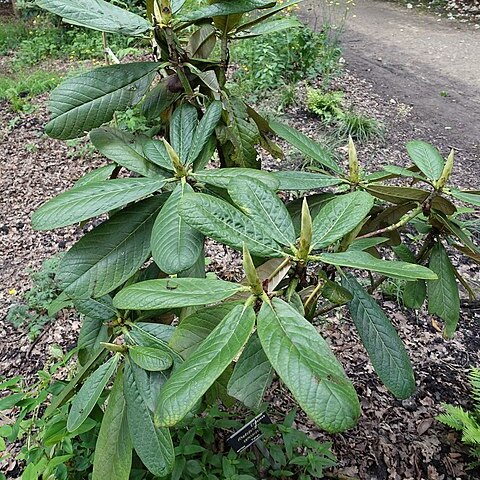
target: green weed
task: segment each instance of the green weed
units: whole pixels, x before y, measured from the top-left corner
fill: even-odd
[[[342,101],[344,96],[343,92],[339,91],[323,92],[322,90],[314,89],[307,89],[307,107],[309,111],[315,114],[327,123],[342,119],[345,114],[342,108]]]
[[[6,55],[17,47],[24,39],[28,38],[28,26],[25,21],[16,19],[5,19],[0,21],[0,55]]]
[[[21,112],[31,112],[33,108],[29,101],[37,95],[41,94],[50,90],[57,86],[62,81],[62,76],[55,72],[40,69],[32,71],[27,69],[22,69],[11,75],[0,76],[0,100],[6,100],[10,103],[12,111]]]
[[[45,324],[54,319],[48,315],[48,309],[49,305],[59,294],[54,278],[54,274],[61,258],[60,254],[53,257],[44,261],[41,267],[38,271],[29,271],[31,278],[32,286],[23,296],[20,302],[12,304],[9,309],[6,318],[15,328],[26,328],[29,336],[31,340],[35,339],[41,332]]]

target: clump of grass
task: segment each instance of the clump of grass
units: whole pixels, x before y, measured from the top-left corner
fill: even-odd
[[[338,135],[342,138],[347,138],[350,136],[356,141],[360,143],[364,143],[374,137],[381,137],[383,134],[383,126],[379,121],[372,117],[360,114],[352,110],[346,111],[340,120],[338,128]]]

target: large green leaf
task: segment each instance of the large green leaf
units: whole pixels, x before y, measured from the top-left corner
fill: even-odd
[[[275,257],[282,256],[282,250],[276,241],[267,234],[263,227],[226,202],[208,195],[194,193],[196,194],[186,194],[179,204],[179,213],[186,222],[203,233],[203,234],[237,249],[242,249],[244,243],[252,254],[262,257]]]
[[[408,153],[415,165],[431,180],[438,180],[442,174],[444,166],[444,161],[438,150],[431,145],[425,142],[417,140],[407,142],[406,146]]]
[[[95,406],[108,382],[115,370],[120,356],[117,354],[97,369],[85,382],[82,387],[76,395],[72,403],[68,417],[67,424],[67,431],[72,432],[79,428],[89,415]]]
[[[311,158],[320,164],[338,174],[342,173],[341,169],[332,158],[330,151],[312,140],[304,134],[293,128],[281,123],[274,121],[269,122],[270,127],[274,132],[308,157]]]
[[[220,280],[212,279],[182,278],[168,278],[170,279],[149,280],[132,285],[119,292],[115,297],[113,302],[116,307],[121,309],[138,310],[152,310],[168,308],[168,309],[199,305],[204,305],[218,302],[227,298],[242,290],[246,290],[246,287],[236,284]]]
[[[258,335],[267,357],[277,373],[290,390],[301,407],[314,422],[322,428],[330,432],[338,432],[354,426],[360,416],[360,406],[353,386],[347,377],[341,365],[335,357],[328,345],[313,326],[292,307],[282,300],[274,298],[271,304],[264,302],[258,315],[257,326]]]
[[[231,198],[242,211],[257,224],[261,225],[280,243],[287,246],[294,245],[296,236],[290,216],[284,204],[276,194],[261,182],[252,178],[241,176],[232,180],[228,187],[228,192]]]
[[[175,274],[186,270],[194,265],[202,251],[203,247],[203,235],[197,230],[193,228],[185,222],[179,214],[178,209],[178,205],[185,193],[193,192],[192,187],[186,183],[181,182],[174,190],[166,202],[156,220],[152,232],[151,240],[152,254],[154,259],[160,269],[167,274]]]
[[[69,23],[104,32],[117,33],[134,36],[140,35],[151,28],[150,24],[143,18],[103,0],[77,0],[74,2],[67,0],[37,0],[35,5],[62,17],[63,20]]]
[[[113,387],[110,393],[107,407],[105,411],[95,448],[92,480],[104,480],[108,479],[123,480],[129,480],[132,462],[132,444],[128,427],[126,413],[126,407],[123,389],[124,389],[124,381],[123,372],[118,371]]]
[[[139,102],[147,90],[160,64],[153,62],[133,62],[135,63],[119,64],[98,68],[68,79],[52,92],[50,102],[50,109],[52,113],[52,120],[46,125],[45,130],[49,136],[62,139],[70,139],[85,135],[85,133],[111,120],[115,111],[122,111]]]
[[[288,17],[286,18],[282,18],[276,19],[263,23],[259,24],[240,34],[233,37],[236,39],[241,39],[257,37],[257,36],[269,34],[296,27],[301,27],[302,25],[299,20],[295,17]]]
[[[267,10],[260,13],[253,18],[247,18],[247,21],[235,29],[237,32],[245,30],[249,30],[256,25],[262,23],[267,19],[274,15],[278,12],[285,9],[302,2],[304,0],[288,0],[281,3],[281,4],[277,2],[277,5]]]
[[[231,180],[239,176],[252,178],[263,183],[271,189],[273,190],[277,190],[279,186],[279,181],[270,173],[249,168],[224,168],[220,169],[214,169],[195,172],[192,176],[198,181],[213,186],[227,189]]]
[[[162,168],[168,171],[174,172],[174,168],[170,158],[163,141],[150,139],[151,140],[146,140],[143,144],[143,152],[147,159],[152,162],[156,164]]]
[[[181,19],[187,21],[196,21],[201,19],[249,12],[258,9],[267,8],[275,6],[276,2],[271,0],[244,0],[228,1],[224,0],[213,4],[195,9],[181,16]]]
[[[83,186],[89,183],[108,180],[111,176],[114,171],[115,171],[116,165],[112,163],[106,165],[93,170],[89,172],[82,177],[76,181],[72,188]]]
[[[374,198],[366,192],[357,191],[336,197],[327,203],[313,220],[312,231],[313,236],[312,245],[313,250],[326,247],[338,240],[358,226],[361,221],[368,215],[374,203]]]
[[[109,339],[108,328],[104,322],[104,321],[98,318],[84,317],[77,343],[79,349],[78,353],[78,357],[80,365],[85,365],[88,361],[96,352],[103,347],[99,344],[102,342],[107,342]]]
[[[341,179],[333,177],[329,175],[318,173],[314,173],[299,171],[279,171],[271,173],[273,174],[271,175],[279,181],[279,190],[297,190],[302,191],[309,190],[313,190],[330,186],[334,186],[343,183]]]
[[[436,275],[433,271],[423,266],[405,262],[384,260],[378,259],[368,253],[361,251],[349,251],[340,253],[322,253],[319,257],[322,262],[334,265],[367,270],[381,273],[387,276],[406,280],[425,279],[435,279]]]
[[[451,195],[457,199],[463,202],[465,202],[480,207],[480,192],[476,191],[462,191],[454,189],[451,190]]]
[[[458,323],[460,312],[460,304],[459,293],[456,281],[454,268],[441,242],[437,242],[432,250],[429,264],[429,268],[437,274],[438,279],[427,282],[428,310],[430,314],[438,315],[445,323],[444,333],[447,338],[451,338],[455,331]]]
[[[192,141],[198,122],[198,113],[196,108],[192,105],[188,103],[183,103],[180,107],[176,109],[172,115],[170,126],[170,141],[171,145],[182,161],[185,164],[192,146]]]
[[[208,142],[217,125],[220,120],[222,112],[222,105],[221,101],[213,101],[208,107],[204,115],[200,121],[195,131],[191,144],[191,148],[188,153],[187,164],[192,164],[197,159]]]
[[[164,180],[127,178],[88,183],[84,186],[72,189],[61,194],[44,204],[32,214],[32,227],[37,230],[48,230],[63,227],[95,217],[145,197],[161,189],[164,184]]]
[[[165,428],[157,428],[154,424],[152,416],[145,401],[134,373],[133,366],[127,361],[125,367],[125,381],[124,392],[127,409],[127,416],[130,433],[133,445],[137,454],[147,469],[155,476],[164,477],[173,469],[175,458],[174,450],[169,430]]]
[[[226,165],[229,167],[237,167],[258,169],[260,165],[255,145],[260,142],[260,134],[257,125],[250,119],[244,102],[237,97],[227,97],[225,100],[225,107],[228,114],[228,122],[225,134],[227,142],[224,150]],[[231,6],[238,2],[230,2]],[[221,138],[222,144],[226,143]]]
[[[427,292],[426,291],[426,281],[422,280],[413,281],[407,282],[404,288],[403,293],[403,301],[404,305],[408,308],[415,309],[420,309],[425,301]]]
[[[238,305],[238,302],[227,302],[211,307],[203,308],[190,315],[183,319],[175,330],[169,343],[171,347],[185,359],[192,355],[201,343],[223,319],[228,314]]]
[[[155,218],[159,211],[164,200],[164,196],[156,196],[135,204],[119,212],[110,219],[88,233],[67,252],[60,262],[57,272],[57,280],[59,287],[72,297],[100,297],[110,292],[128,279],[139,269],[149,256],[150,250],[150,237]]]
[[[160,426],[173,426],[185,417],[232,361],[249,338],[255,323],[255,312],[251,306],[238,305],[228,314],[177,371],[172,374],[161,390],[155,417],[156,424]]]
[[[146,371],[163,371],[169,369],[172,365],[173,361],[171,356],[166,352],[158,348],[145,346],[133,346],[129,348],[129,356],[133,362]]]
[[[94,130],[90,132],[90,139],[93,144],[105,157],[130,170],[146,177],[163,177],[162,170],[155,165],[149,162],[143,155],[143,146],[134,135],[124,131],[115,128],[103,127]]]
[[[381,308],[351,275],[343,277],[343,285],[353,294],[353,298],[349,305],[350,314],[370,358],[373,366],[378,375],[387,388],[399,399],[405,399],[412,395],[415,390],[415,379],[412,367],[406,350],[395,329]]]
[[[142,105],[142,112],[146,119],[150,121],[156,119],[161,116],[162,113],[179,98],[180,94],[179,93],[170,91],[169,86],[171,81],[171,77],[165,77],[157,85],[146,94],[145,99]]]
[[[245,405],[250,408],[255,409],[259,408],[266,390],[270,385],[273,378],[273,368],[264,352],[258,336],[254,333],[250,338],[241,355],[236,364],[233,374],[228,383],[228,394],[241,401]]]

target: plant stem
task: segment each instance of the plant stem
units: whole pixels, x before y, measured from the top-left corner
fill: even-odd
[[[401,219],[396,223],[387,227],[365,234],[356,238],[357,239],[363,239],[377,236],[386,233],[392,232],[404,226],[411,220],[420,214],[424,210],[422,205],[416,208],[407,214],[401,217]]]
[[[219,84],[221,89],[223,89],[226,83],[226,74],[228,67],[229,59],[228,36],[226,31],[222,33],[221,42],[221,65],[219,75]]]

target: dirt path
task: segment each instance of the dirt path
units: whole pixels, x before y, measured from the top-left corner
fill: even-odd
[[[371,0],[358,0],[348,16],[345,33],[342,37],[343,52],[349,71],[360,78],[365,78],[373,84],[375,92],[386,98],[392,98],[413,107],[413,119],[421,132],[426,132],[431,139],[469,153],[470,165],[479,174],[480,168],[475,161],[480,151],[480,30],[474,26],[423,13],[387,2]],[[302,8],[304,19],[314,26],[321,26],[323,19],[332,17],[332,10],[326,11],[323,2],[307,0]],[[333,14],[338,20],[342,6]]]

